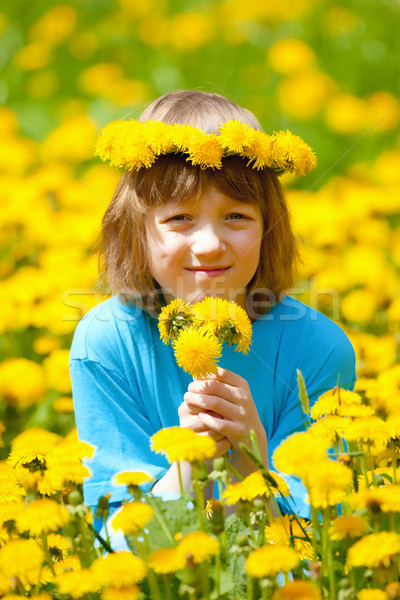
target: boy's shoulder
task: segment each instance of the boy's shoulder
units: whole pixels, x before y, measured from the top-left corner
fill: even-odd
[[[356,377],[355,371],[356,359],[351,342],[339,324],[320,312],[292,297],[287,296],[279,303],[269,313],[272,328],[269,333],[276,341],[276,350],[280,358],[280,363],[284,370],[296,373],[297,369],[301,370],[311,389],[333,388],[339,377],[342,386],[352,390]]]
[[[133,303],[126,304],[122,303],[118,296],[113,296],[94,307],[82,318],[76,327],[70,353],[70,359],[83,359],[102,361],[105,353],[120,350],[121,340],[133,335],[142,328],[147,317],[146,313],[138,306]]]
[[[308,346],[323,349],[333,348],[347,350],[351,353],[354,353],[351,343],[346,334],[338,323],[317,310],[290,296],[285,296],[279,303],[275,305],[265,318],[266,321],[272,321],[274,327],[280,330],[284,339],[294,346]]]

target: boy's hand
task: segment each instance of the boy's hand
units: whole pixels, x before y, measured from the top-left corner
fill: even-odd
[[[256,408],[247,381],[238,375],[225,369],[219,368],[217,373],[204,380],[196,380],[190,383],[187,391],[184,396],[184,401],[193,413],[197,413],[197,417],[205,428],[208,428],[226,437],[232,445],[232,450],[241,453],[240,443],[244,443],[251,448],[250,437],[251,430],[255,431],[260,451],[264,461],[267,461],[267,437]]]
[[[207,435],[216,441],[216,450],[215,459],[222,456],[230,449],[231,444],[225,435],[207,427],[203,424],[198,414],[201,409],[196,409],[189,406],[189,404],[184,401],[179,407],[178,411],[181,427],[189,428],[200,435]]]

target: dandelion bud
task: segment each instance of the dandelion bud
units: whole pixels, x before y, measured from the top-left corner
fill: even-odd
[[[82,494],[77,490],[73,490],[68,496],[68,503],[72,505],[73,506],[78,506],[78,505],[83,503],[83,499]]]
[[[213,462],[213,467],[214,471],[219,472],[223,472],[225,469],[225,458],[223,457],[217,457],[219,458],[215,458]]]

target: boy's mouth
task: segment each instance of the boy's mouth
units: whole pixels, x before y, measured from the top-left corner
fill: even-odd
[[[229,266],[214,266],[210,267],[201,266],[197,267],[191,267],[186,269],[188,270],[195,273],[204,274],[204,276],[209,277],[213,277],[221,275],[227,272],[230,268]]]

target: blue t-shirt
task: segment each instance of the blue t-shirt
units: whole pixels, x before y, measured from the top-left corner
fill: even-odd
[[[162,478],[169,466],[166,458],[150,450],[150,437],[162,428],[179,425],[178,410],[191,379],[176,363],[171,345],[165,346],[160,340],[157,321],[133,303],[124,305],[116,295],[92,309],[77,325],[70,354],[70,365],[77,430],[80,439],[94,445],[97,449],[88,464],[93,476],[84,482],[85,502],[95,507],[100,496],[112,492],[110,502],[118,502],[127,497],[126,487],[112,485],[112,476],[121,471],[145,471],[157,479]],[[291,297],[285,297],[268,313],[253,323],[253,342],[247,355],[235,352],[233,347],[225,346],[219,365],[238,374],[247,380],[256,406],[267,435],[270,463],[276,447],[292,433],[303,430],[305,418],[299,403],[296,370],[300,369],[304,377],[311,406],[321,394],[335,386],[339,378],[341,388],[352,389],[355,382],[355,355],[349,340],[340,327],[325,316]],[[302,493],[292,487],[297,513],[305,513]]]

